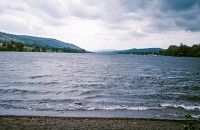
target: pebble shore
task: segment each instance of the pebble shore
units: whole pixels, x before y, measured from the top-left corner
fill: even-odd
[[[88,118],[84,117],[76,118],[78,117],[72,118],[74,117],[54,117],[34,116],[9,116],[5,115],[7,116],[0,116],[0,129],[3,130],[19,130],[23,129],[30,130],[63,130],[67,129],[74,130],[72,129],[91,130],[105,130],[109,129],[118,130],[122,129],[125,130],[182,130],[184,126],[185,122],[184,120],[170,120],[150,119],[145,119],[125,118],[92,118],[88,117]]]

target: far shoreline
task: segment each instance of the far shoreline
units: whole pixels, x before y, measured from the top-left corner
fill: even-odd
[[[15,51],[0,51],[0,53],[29,53],[34,54],[38,53],[49,54],[90,54],[105,55],[126,55],[141,56],[153,56],[157,57],[155,56],[163,57],[167,57],[182,58],[192,58],[199,59],[200,57],[184,56],[177,56],[161,55],[145,54],[128,54],[112,53],[105,53],[101,52],[103,53],[95,52],[87,52],[83,53],[67,52],[38,52],[22,51],[23,52]]]

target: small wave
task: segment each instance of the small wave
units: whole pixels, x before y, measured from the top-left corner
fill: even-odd
[[[0,104],[0,107],[7,108],[5,109],[15,108],[13,105],[7,104]]]
[[[23,102],[23,100],[0,100],[0,104],[1,102],[5,103],[3,102],[7,103],[10,103],[15,102],[16,103]]]
[[[48,82],[42,84],[44,85],[54,85],[59,83],[57,82],[56,82],[52,81],[54,82]]]
[[[161,107],[168,108],[179,108],[187,110],[200,110],[200,106],[192,105],[188,106],[181,104],[182,105],[171,104],[163,103],[165,104],[160,104]]]
[[[88,95],[97,94],[101,92],[100,90],[89,90],[91,91],[86,91],[81,93],[81,95]]]
[[[59,92],[53,91],[43,91],[29,90],[14,89],[0,89],[0,93],[9,94],[34,94],[32,95],[36,94],[34,95],[43,94],[54,94],[58,95],[62,93],[62,91],[57,91]]]
[[[181,95],[176,99],[179,99],[189,101],[198,102],[200,100],[200,96],[198,95]]]
[[[37,94],[40,92],[36,91],[25,90],[15,89],[1,89],[0,91],[1,93],[5,93],[18,94]]]
[[[34,79],[46,77],[51,77],[53,75],[39,75],[37,76],[30,76],[30,79]]]
[[[44,86],[48,85],[46,86],[51,85],[56,85],[60,83],[58,82],[53,81],[51,82],[30,82],[27,84],[34,85],[46,85]]]
[[[14,108],[15,109],[27,109],[24,107],[20,106],[16,106],[9,104],[0,104],[0,108],[1,107],[8,109]]]
[[[75,99],[53,99],[55,100],[49,99],[44,99],[40,100],[32,100],[40,103],[72,103],[76,101]]]
[[[170,87],[169,87],[163,90],[163,91],[176,92],[189,93],[193,92],[197,93],[200,92],[200,87],[198,86],[172,86]]]

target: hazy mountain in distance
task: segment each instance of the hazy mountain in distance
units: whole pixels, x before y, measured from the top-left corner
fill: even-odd
[[[113,52],[118,50],[110,49],[104,49],[102,50],[91,50],[91,52],[100,53],[108,53]]]
[[[147,48],[139,49],[133,48],[135,49],[124,50],[114,51],[111,53],[124,54],[155,54],[153,53],[158,54],[159,54],[159,53],[164,51],[164,49],[160,48]]]

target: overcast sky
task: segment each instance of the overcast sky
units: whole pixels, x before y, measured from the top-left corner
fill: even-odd
[[[30,35],[34,36],[55,38],[56,39],[75,44],[87,50],[116,49],[144,48],[155,47],[167,48],[170,44],[174,44],[178,45],[182,43],[189,45],[200,43],[200,0],[0,0],[0,31],[9,33]]]

